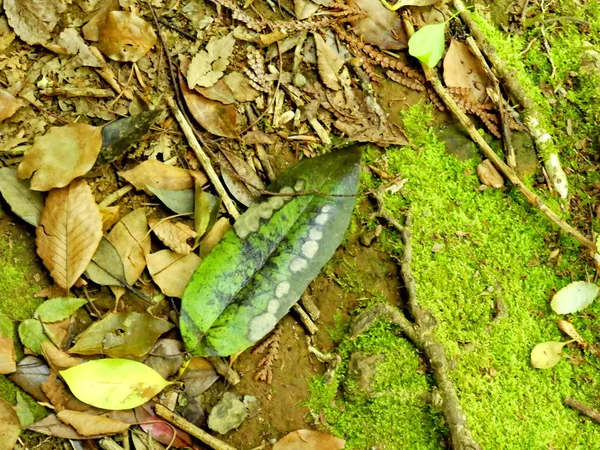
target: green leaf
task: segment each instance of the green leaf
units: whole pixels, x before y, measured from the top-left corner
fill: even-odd
[[[154,370],[142,363],[136,361],[123,359],[102,359],[87,362],[59,372],[69,387],[72,393],[81,401],[95,407],[111,410],[121,410],[134,408],[143,404],[164,389],[170,383],[163,378]]]
[[[160,199],[161,202],[171,210],[177,214],[181,214],[192,213],[194,210],[194,204],[195,202],[193,189],[188,189],[176,191],[177,190],[167,190],[157,189],[147,185],[147,189]]]
[[[32,352],[38,355],[42,354],[41,343],[49,340],[45,334],[41,323],[35,319],[27,319],[20,324],[18,328],[18,332],[21,343]]]
[[[14,338],[14,326],[12,321],[7,316],[0,312],[0,337],[3,336],[12,339]]]
[[[269,187],[269,191],[290,194],[299,191],[316,191],[331,195],[316,194],[272,196],[262,196],[237,220],[233,227],[203,261],[184,292],[180,322],[180,328],[187,350],[198,356],[217,355],[224,356],[240,352],[265,336],[288,311],[339,246],[349,224],[359,180],[362,147],[355,146],[311,159],[306,159],[285,173]]]
[[[568,284],[555,294],[551,302],[551,306],[554,312],[558,314],[570,314],[581,310],[593,302],[597,295],[599,289],[596,284],[583,281],[578,281]]]
[[[46,323],[58,322],[69,317],[78,309],[82,306],[87,303],[87,299],[73,298],[53,298],[46,301],[39,306],[35,312],[34,317]]]
[[[415,57],[428,66],[432,68],[441,60],[445,50],[445,23],[426,25],[420,28],[410,39],[408,43],[410,55]]]
[[[89,326],[79,337],[75,345],[68,352],[85,355],[104,354],[114,357],[133,356],[137,357],[146,355],[152,348],[160,335],[171,329],[174,325],[164,320],[152,317],[151,315],[134,312],[108,314],[105,318]]]
[[[107,238],[103,237],[100,242],[95,254],[87,268],[85,274],[91,280],[100,285],[109,286],[122,286],[127,284],[124,269],[123,262],[118,252],[114,246]]]
[[[34,416],[28,404],[18,390],[16,393],[17,404],[14,408],[16,412],[20,422],[22,428],[26,428],[30,425],[35,422]]]
[[[20,217],[26,222],[34,226],[38,227],[41,214],[44,204],[44,195],[40,192],[31,190],[29,180],[22,180],[17,177],[17,170],[14,168],[0,168],[0,193],[15,214]]]

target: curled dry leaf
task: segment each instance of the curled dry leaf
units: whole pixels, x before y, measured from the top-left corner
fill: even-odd
[[[0,122],[10,117],[15,114],[18,109],[22,106],[20,102],[11,94],[7,91],[3,89],[0,89]]]
[[[119,172],[119,175],[126,179],[130,183],[138,190],[144,190],[147,194],[152,195],[152,191],[148,190],[148,186],[154,189],[177,191],[193,188],[195,184],[194,179],[205,185],[207,178],[202,171],[194,171],[193,176],[191,171],[165,164],[156,160],[146,160],[132,169],[124,172]]]
[[[148,255],[147,258],[148,269],[154,281],[160,288],[163,293],[167,296],[181,298],[182,295],[193,274],[201,262],[201,258],[194,253],[190,253],[185,256],[174,252],[170,250],[163,250]]]
[[[578,333],[573,324],[564,320],[560,320],[557,324],[558,328],[568,336],[575,341],[579,343],[585,342],[581,335]]]
[[[502,177],[498,171],[493,165],[489,159],[485,159],[484,161],[477,166],[476,171],[481,183],[487,186],[491,187],[495,189],[500,189],[504,188],[504,181]]]
[[[45,191],[66,186],[74,179],[87,173],[93,166],[102,144],[101,128],[79,123],[75,123],[60,127],[52,127],[45,135],[35,138],[33,146],[25,152],[23,160],[18,168],[18,178],[29,178],[33,175],[31,181],[31,189],[39,191]]]
[[[73,427],[59,420],[55,414],[51,414],[43,419],[29,426],[28,429],[36,432],[42,434],[59,438],[77,440],[103,437],[102,435],[96,436],[89,436],[85,437],[78,434]]]
[[[444,70],[443,78],[447,87],[467,88],[473,100],[481,103],[485,102],[487,95],[486,89],[489,84],[489,80],[485,72],[480,63],[472,53],[467,45],[459,41],[452,39],[448,50],[444,58],[443,66]]]
[[[384,50],[401,50],[406,49],[408,40],[400,15],[385,8],[382,4],[380,0],[349,0],[347,5],[360,9],[366,13],[366,17],[364,17],[352,22],[352,28],[355,34],[360,37],[364,42],[378,47]]]
[[[4,0],[4,10],[9,23],[15,32],[22,40],[31,45],[38,44],[43,44],[49,40],[52,32],[60,17],[61,13],[65,11],[66,6],[62,1],[54,0]]]
[[[324,449],[331,450],[342,450],[345,446],[345,440],[336,437],[320,431],[301,429],[288,434],[281,439],[273,446],[273,450],[320,450]]]
[[[84,412],[69,410],[65,409],[57,413],[58,418],[65,423],[72,426],[81,436],[112,435],[122,433],[128,429],[130,425],[126,423],[106,417],[88,414]]]
[[[551,302],[551,306],[554,312],[558,314],[569,314],[579,311],[589,305],[596,298],[599,289],[597,284],[583,281],[577,281],[569,284],[555,294]]]
[[[197,233],[188,226],[182,223],[174,223],[169,221],[153,218],[149,220],[150,228],[159,239],[168,247],[175,252],[181,254],[186,255],[190,253],[192,249],[187,242],[190,239],[197,237]]]
[[[89,187],[84,180],[78,179],[65,188],[52,190],[48,196],[36,234],[36,240],[37,252],[56,283],[61,287],[68,289],[72,286],[86,269],[95,253],[102,237],[102,222],[100,212]]]
[[[314,37],[317,51],[317,62],[319,74],[324,84],[329,88],[335,90],[341,90],[341,85],[339,79],[339,75],[344,65],[343,62],[335,50],[328,45],[318,33],[314,33]]]
[[[157,37],[149,23],[137,16],[131,13],[122,11],[112,11],[107,14],[106,19],[99,27],[99,31],[98,48],[110,59],[118,61],[135,62],[142,58],[156,43]]]

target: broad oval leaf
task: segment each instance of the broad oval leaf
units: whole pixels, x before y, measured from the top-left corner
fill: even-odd
[[[564,287],[555,294],[551,302],[551,306],[554,312],[558,314],[570,314],[581,310],[590,304],[597,297],[599,287],[596,284],[583,281],[577,281],[571,283]]]
[[[47,300],[38,307],[35,312],[34,317],[44,322],[57,322],[65,319],[72,315],[75,311],[88,302],[88,299],[74,298],[55,298]]]
[[[531,353],[531,366],[538,369],[546,369],[551,368],[558,364],[562,357],[562,348],[569,342],[560,342],[551,341],[539,344],[534,347]]]
[[[90,361],[60,372],[60,374],[67,384],[74,395],[81,401],[95,407],[111,410],[121,410],[138,407],[163,390],[170,383],[163,378],[154,370],[142,363],[136,361],[124,359],[103,359]]]
[[[269,191],[278,192],[285,195],[263,197],[256,201],[236,222],[234,226],[203,261],[184,292],[180,322],[181,331],[188,350],[197,356],[230,355],[242,351],[265,336],[288,311],[339,246],[349,224],[359,179],[361,146],[353,147],[303,161],[285,173],[269,187]],[[317,191],[322,194],[291,195],[299,191]]]
[[[26,180],[22,180],[17,177],[17,170],[13,168],[6,168],[0,168],[0,193],[15,214],[20,217],[26,222],[34,226],[38,226],[43,208],[44,204],[44,198],[42,193],[30,189],[30,183]]]
[[[38,355],[42,353],[41,343],[48,340],[48,338],[45,334],[41,323],[35,319],[26,319],[18,326],[18,332],[21,343],[33,353]]]
[[[415,57],[428,66],[433,68],[438,63],[444,54],[445,46],[445,23],[437,23],[439,24],[426,25],[419,29],[410,39],[408,43],[410,55]]]

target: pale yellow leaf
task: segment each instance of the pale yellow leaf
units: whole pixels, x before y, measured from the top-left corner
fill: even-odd
[[[47,198],[36,233],[37,252],[57,284],[67,290],[71,287],[85,270],[93,257],[102,237],[102,221],[100,213],[89,186],[83,179],[74,180],[68,187],[52,190]]]

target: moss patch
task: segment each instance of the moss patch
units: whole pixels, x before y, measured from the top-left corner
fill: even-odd
[[[560,317],[551,312],[548,302],[554,289],[559,289],[571,281],[570,274],[576,279],[585,279],[586,263],[581,262],[578,243],[559,235],[541,214],[527,205],[515,191],[480,190],[475,172],[476,160],[461,162],[446,153],[444,146],[426,125],[431,118],[430,111],[415,106],[402,117],[416,149],[390,149],[383,155],[374,150],[367,151],[366,160],[409,179],[401,193],[386,198],[386,204],[392,213],[401,216],[409,207],[413,215],[413,267],[420,302],[432,310],[438,321],[437,337],[444,344],[455,367],[452,376],[475,436],[484,448],[519,450],[558,448],[588,449],[600,447],[600,428],[561,404],[565,396],[573,396],[595,407],[600,406],[597,396],[598,372],[590,364],[574,365],[567,358],[553,369],[542,371],[531,369],[529,362],[530,350],[539,342],[564,339],[555,324]],[[313,380],[312,408],[323,413],[332,431],[348,438],[348,448],[364,449],[377,444],[383,448],[437,449],[444,435],[440,416],[430,410],[419,396],[430,384],[414,350],[392,326],[381,324],[354,342],[344,338],[339,346],[344,363],[333,385],[325,386],[322,379]],[[386,353],[386,360],[378,364],[377,387],[382,396],[372,399],[356,399],[340,392],[349,354],[358,349],[373,354]],[[584,318],[575,318],[574,323],[592,343],[596,342],[593,322]],[[400,254],[399,239],[393,232],[382,234],[383,245],[390,254]],[[494,320],[495,309],[500,304],[506,305],[508,318]],[[566,352],[596,362],[594,358],[570,347]],[[550,252],[555,245],[562,250],[560,258],[549,261]],[[595,303],[585,311],[592,315],[600,313],[600,304]],[[376,185],[377,181],[366,178],[363,188]]]

